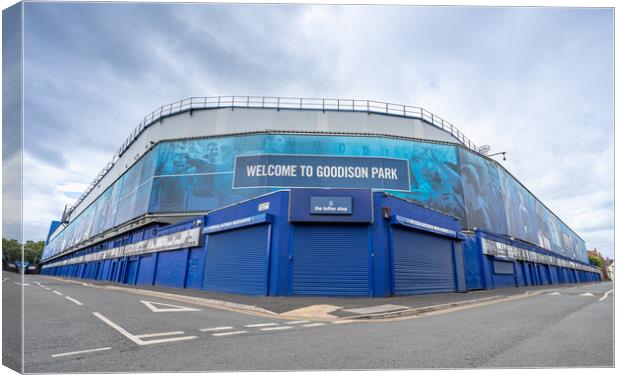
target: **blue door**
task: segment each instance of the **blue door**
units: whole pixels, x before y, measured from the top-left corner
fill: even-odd
[[[369,230],[367,225],[317,224],[299,224],[294,227],[293,274],[291,289],[291,295],[361,296],[367,296],[371,295],[369,275]]]
[[[124,282],[124,283],[129,284],[135,284],[135,280],[138,263],[137,259],[135,260],[130,260],[128,264],[128,268]]]
[[[256,295],[268,295],[268,283],[270,248],[269,239],[270,225],[257,225],[238,229],[208,234],[207,239],[203,288],[208,290]]]
[[[452,244],[451,240],[443,237],[426,234],[420,231],[401,228],[394,226],[392,232],[393,281],[394,295],[412,295],[445,292],[454,292],[456,288]]]

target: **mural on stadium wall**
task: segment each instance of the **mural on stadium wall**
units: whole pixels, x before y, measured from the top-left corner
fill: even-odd
[[[492,232],[505,234],[509,232],[506,220],[506,211],[497,167],[493,162],[461,149],[459,152],[460,163],[460,173],[462,181],[467,223],[469,228],[484,228]]]
[[[350,136],[282,135],[272,134],[171,141],[158,144],[111,186],[64,230],[45,247],[44,258],[54,255],[86,239],[148,212],[203,212],[276,190],[268,187],[233,188],[235,156],[267,154],[314,155],[407,159],[409,166],[409,191],[386,191],[398,196],[458,217],[464,229],[476,227],[497,233],[510,235],[578,260],[587,261],[585,244],[511,176],[495,163],[455,146],[388,138]]]

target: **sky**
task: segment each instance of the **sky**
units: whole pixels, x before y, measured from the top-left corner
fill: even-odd
[[[592,247],[613,258],[613,12],[609,9],[376,6],[185,4],[77,3],[26,3],[24,21],[24,238],[36,240],[45,238],[51,221],[60,219],[64,206],[73,202],[108,161],[145,114],[162,105],[191,96],[243,95],[369,99],[422,107],[452,122],[477,145],[490,144],[493,152],[508,151],[504,166]],[[11,235],[13,226],[5,225],[5,237]]]

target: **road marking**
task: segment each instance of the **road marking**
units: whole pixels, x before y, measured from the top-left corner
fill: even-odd
[[[54,290],[53,293],[57,294],[58,295],[62,296],[62,293],[59,292]]]
[[[220,327],[206,328],[198,329],[202,332],[209,332],[214,331],[229,330],[235,328],[231,326],[222,326]]]
[[[579,295],[581,296],[593,296],[593,294],[589,292],[585,293]]]
[[[213,332],[212,336],[224,336],[235,335],[247,333],[247,331],[232,331],[232,332],[214,333]]]
[[[2,279],[2,282],[9,280],[11,280],[9,278],[6,278]]]
[[[607,291],[604,295],[604,296],[599,299],[599,301],[602,301],[607,298],[608,294],[614,291],[613,290],[612,288],[611,290]]]
[[[14,282],[14,284],[21,286],[30,286],[30,284],[25,283],[23,284],[18,282]]]
[[[100,351],[109,350],[112,348],[110,347],[101,347],[103,348],[99,348],[86,350],[71,352],[55,354],[51,355],[51,357],[56,358],[54,357],[59,357],[72,355],[85,353],[94,352]]]
[[[549,295],[560,295],[560,293],[558,292],[553,292],[551,293],[547,294]]]
[[[355,321],[351,320],[343,320],[339,321],[333,321],[330,323],[335,324],[343,324],[352,323]]]
[[[141,339],[141,338],[156,337],[185,334],[184,333],[184,331],[175,331],[171,332],[155,333],[147,334],[135,335],[134,337]]]
[[[182,336],[184,337],[179,337],[164,339],[154,340],[144,341],[143,340],[141,345],[148,345],[162,343],[169,342],[182,341],[186,340],[195,339],[198,337],[196,336]]]
[[[139,301],[148,307],[151,311],[156,312],[175,312],[196,311],[201,311],[200,309],[188,307],[174,305],[157,302],[154,302],[141,300]],[[154,305],[167,306],[167,308],[160,308]]]
[[[298,321],[293,321],[287,322],[284,324],[292,325],[308,323],[311,323],[307,320],[302,320]]]
[[[326,323],[310,323],[312,324],[307,324],[301,325],[304,327],[313,327],[326,325]]]
[[[65,298],[80,306],[84,305],[81,302],[74,299],[70,297],[66,296],[65,297]]]
[[[51,289],[47,287],[43,286],[41,287],[49,291],[51,291]]]
[[[282,330],[291,329],[295,327],[287,326],[280,326],[278,327],[274,327],[262,328],[259,330],[265,331]]]
[[[276,326],[279,324],[277,323],[264,323],[262,324],[257,324],[245,325],[245,327],[252,328],[263,327]]]
[[[130,340],[136,344],[141,346],[160,343],[194,339],[198,336],[187,336],[172,338],[155,340],[145,341],[138,336],[133,335],[124,329],[101,314],[97,312],[93,312],[93,316],[94,315],[101,320]],[[148,335],[154,335],[153,333]]]

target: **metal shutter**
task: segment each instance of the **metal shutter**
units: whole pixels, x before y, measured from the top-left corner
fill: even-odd
[[[408,295],[425,294],[441,292],[451,292],[456,290],[453,260],[452,244],[450,240],[416,231],[393,227],[393,259],[394,295]]]
[[[367,226],[351,225],[296,225],[294,229],[294,245],[292,295],[362,296],[370,296],[369,279],[369,235]]]
[[[208,290],[256,295],[268,295],[267,281],[269,265],[269,225],[259,225],[221,232],[208,235],[207,240],[206,259],[203,288]]]

